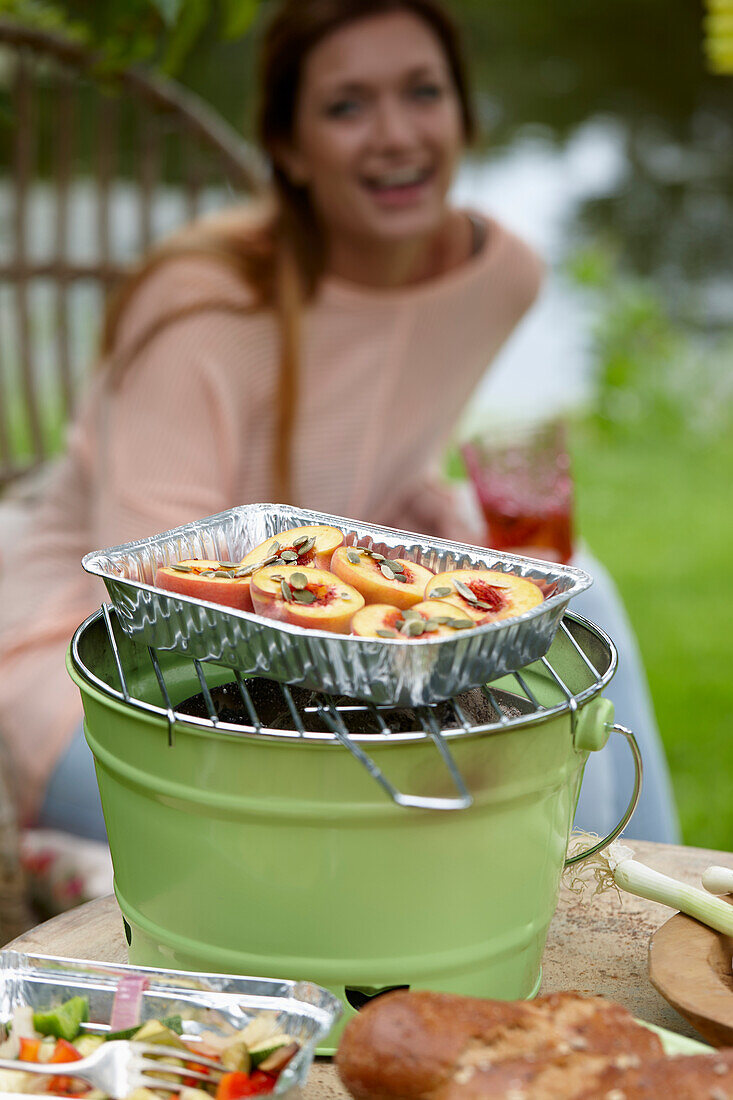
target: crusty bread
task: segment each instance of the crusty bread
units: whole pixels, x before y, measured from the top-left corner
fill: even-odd
[[[705,1055],[670,1057],[643,1063],[640,1068],[623,1070],[610,1068],[601,1075],[597,1084],[592,1090],[584,1092],[579,1100],[733,1100],[733,1048]]]
[[[397,991],[375,999],[347,1024],[336,1057],[336,1066],[346,1088],[359,1100],[488,1100],[493,1097],[516,1100],[568,1100],[586,1094],[609,1067],[620,1069],[641,1064],[642,1059],[657,1059],[664,1053],[658,1036],[635,1022],[625,1008],[601,998],[572,993],[555,994],[529,1002],[492,1001],[439,993]]]

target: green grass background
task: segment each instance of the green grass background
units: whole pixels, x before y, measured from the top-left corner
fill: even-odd
[[[729,851],[733,846],[733,593],[733,438],[726,434],[707,439],[666,433],[651,416],[647,425],[617,437],[590,419],[575,425],[572,442],[579,531],[615,577],[640,642],[661,734],[670,765],[685,843]]]

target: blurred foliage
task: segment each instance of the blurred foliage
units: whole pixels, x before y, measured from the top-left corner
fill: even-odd
[[[615,437],[636,435],[641,428],[648,430],[652,422],[657,435],[702,442],[706,446],[733,428],[733,334],[727,329],[702,334],[674,317],[657,282],[651,279],[623,272],[614,250],[595,244],[578,251],[568,261],[565,269],[575,286],[583,289],[592,298],[590,352],[596,386],[595,415],[600,425],[612,430]]]
[[[39,29],[64,33],[74,40],[99,50],[101,64],[106,68],[115,69],[132,63],[149,63],[170,74],[177,74],[207,27],[213,25],[217,27],[219,37],[224,40],[237,39],[247,32],[256,14],[260,0],[90,0],[0,0],[0,14]]]
[[[705,50],[709,65],[712,71],[722,74],[733,74],[733,0],[707,0],[707,15],[705,19]]]

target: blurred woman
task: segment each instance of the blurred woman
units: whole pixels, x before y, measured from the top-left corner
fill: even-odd
[[[79,693],[64,672],[64,652],[74,628],[105,598],[102,588],[83,573],[78,562],[86,551],[146,536],[247,501],[275,500],[452,538],[464,536],[449,497],[425,472],[490,361],[536,297],[542,266],[528,246],[492,219],[452,207],[447,196],[459,158],[474,133],[474,118],[455,27],[435,0],[284,0],[264,38],[260,77],[259,138],[273,165],[271,197],[261,208],[235,211],[192,227],[158,249],[125,285],[106,319],[102,368],[70,437],[67,453],[13,569],[6,571],[2,595],[4,625],[0,639],[0,726],[12,752],[23,819],[99,836],[104,832],[89,755],[81,733]]]

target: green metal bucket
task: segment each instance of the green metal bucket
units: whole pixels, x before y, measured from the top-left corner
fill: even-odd
[[[541,662],[522,671],[523,681],[543,712],[488,732],[450,736],[450,753],[474,800],[470,808],[448,812],[398,806],[338,741],[227,732],[170,719],[148,651],[115,629],[112,646],[100,611],[78,628],[68,658],[69,672],[82,693],[87,741],[93,751],[113,862],[116,894],[124,917],[132,964],[310,980],[339,994],[348,1010],[377,990],[400,985],[509,999],[531,997],[539,987],[543,947],[554,911],[583,770],[589,751],[602,747],[609,735],[613,708],[599,693],[615,669],[615,650],[597,628],[572,619],[573,636],[596,663],[596,676],[582,663],[565,633],[559,634],[548,657],[573,696],[570,700]],[[455,793],[445,762],[430,738],[404,739],[372,738],[367,749],[372,760],[399,789],[446,798]],[[156,654],[173,705],[202,690],[194,663],[177,653]],[[232,679],[230,670],[200,665],[210,688]]]

